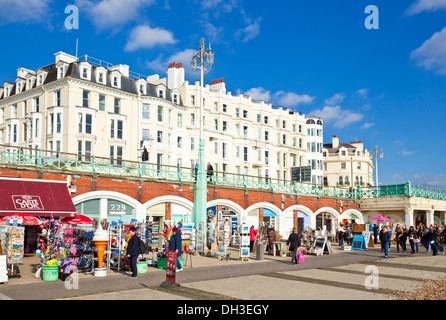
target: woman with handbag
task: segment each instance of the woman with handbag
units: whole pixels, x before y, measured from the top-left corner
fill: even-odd
[[[287,241],[287,245],[289,246],[289,252],[290,250],[292,256],[291,260],[291,264],[298,264],[299,262],[297,258],[297,252],[301,245],[300,238],[298,234],[296,232],[296,228],[293,228],[291,233]]]

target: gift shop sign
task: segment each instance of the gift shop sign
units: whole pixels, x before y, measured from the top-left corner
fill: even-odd
[[[171,283],[175,283],[176,279],[176,265],[177,267],[176,260],[176,252],[174,251],[169,250],[167,251],[166,262],[166,281]]]
[[[44,206],[43,205],[40,197],[39,196],[19,195],[13,195],[12,197],[11,195],[16,210],[44,210]]]

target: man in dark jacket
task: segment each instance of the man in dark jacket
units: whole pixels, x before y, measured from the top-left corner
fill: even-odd
[[[131,238],[128,242],[127,251],[127,257],[129,258],[130,262],[130,266],[132,271],[132,275],[131,278],[137,278],[137,259],[140,253],[140,242],[138,237],[136,234],[136,228],[131,226],[130,231]]]
[[[385,254],[385,258],[388,258],[388,250],[389,244],[391,240],[391,232],[389,227],[384,225],[383,232],[380,237],[381,243],[383,243],[384,252]]]
[[[183,270],[179,261],[179,257],[181,256],[182,252],[182,238],[178,228],[174,227],[172,230],[173,235],[169,241],[168,250],[177,252],[176,253],[177,261],[176,266],[177,264],[177,269],[176,271],[178,272]]]
[[[289,245],[289,251],[293,252],[292,253],[291,265],[292,264],[298,264],[297,257],[297,251],[301,245],[300,238],[298,234],[296,232],[296,228],[293,228],[292,232],[290,235],[288,240],[287,241],[287,245]]]
[[[378,242],[378,230],[379,228],[375,223],[373,227],[374,240],[374,244],[377,244]]]

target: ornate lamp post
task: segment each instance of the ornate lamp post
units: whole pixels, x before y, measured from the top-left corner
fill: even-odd
[[[375,158],[375,170],[376,174],[375,181],[375,185],[376,195],[378,195],[379,186],[378,181],[378,157],[381,159],[383,159],[383,154],[382,150],[380,151],[378,151],[378,147],[376,144],[374,152],[371,153],[372,159]]]
[[[205,67],[204,68],[205,59],[209,66],[212,66],[214,61],[214,55],[211,51],[211,48],[205,50],[205,42],[204,38],[201,38],[200,43],[200,50],[197,52],[194,51],[194,55],[191,61],[191,69],[195,72],[198,68],[201,72],[200,99],[200,131],[198,155],[199,160],[196,181],[196,186],[194,192],[194,205],[193,210],[195,227],[198,227],[199,222],[204,222],[204,234],[203,245],[206,245],[207,221],[207,209],[206,205],[207,201],[207,186],[204,157],[205,153],[205,142],[203,136],[203,111],[204,107],[203,102],[203,94],[204,82],[203,82]]]

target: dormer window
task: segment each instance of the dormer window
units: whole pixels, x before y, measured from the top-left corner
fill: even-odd
[[[38,78],[38,85],[42,85],[43,83],[43,76],[41,73]]]
[[[82,77],[85,79],[89,78],[88,77],[88,69],[87,68],[83,68],[82,73]]]
[[[178,94],[173,94],[173,102],[177,104],[178,104]]]
[[[22,89],[22,83],[20,82],[21,83],[17,83],[17,93],[20,93]]]
[[[98,82],[103,83],[104,83],[104,74],[101,72],[99,73]]]
[[[79,70],[81,79],[90,80],[91,80],[91,72],[92,72],[91,68],[91,64],[85,61],[84,61],[79,64]]]
[[[9,87],[6,87],[5,90],[5,97],[8,97],[10,92]]]
[[[158,89],[158,97],[164,99],[164,90],[160,89],[159,91]]]
[[[113,84],[116,88],[118,85],[118,77],[114,76],[113,79]]]
[[[58,79],[65,77],[64,76],[64,67],[62,66],[58,68]]]

